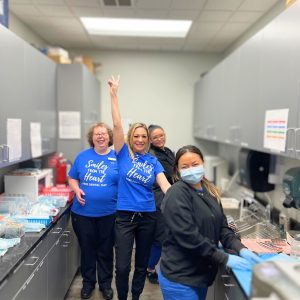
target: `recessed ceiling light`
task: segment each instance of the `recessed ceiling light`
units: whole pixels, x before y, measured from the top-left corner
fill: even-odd
[[[152,37],[157,37],[184,38],[187,34],[193,21],[189,20],[170,20],[148,19],[135,19],[113,18],[102,18],[84,17],[80,17],[81,21],[85,27],[88,32],[93,35],[120,36]]]

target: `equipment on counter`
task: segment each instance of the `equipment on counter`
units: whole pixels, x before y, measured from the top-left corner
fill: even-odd
[[[259,299],[298,300],[300,299],[300,262],[287,261],[283,260],[274,260],[272,261],[267,261],[259,264],[255,266],[253,270],[252,281],[252,289],[251,298],[252,300]]]
[[[218,156],[214,156],[206,155],[204,158],[205,173],[205,177],[209,180],[213,182],[218,188],[221,188],[221,182],[222,178],[227,178],[228,176],[228,162],[223,158]]]
[[[288,208],[293,207],[299,209],[300,207],[300,168],[298,167],[296,168],[292,168],[286,171],[286,172],[283,177],[283,191],[286,197],[283,203],[283,206]]]
[[[241,149],[239,153],[239,167],[240,183],[244,186],[251,189],[255,192],[266,192],[270,191],[274,189],[274,184],[269,184],[268,179],[270,164],[271,155],[266,153],[256,151],[247,149]]]

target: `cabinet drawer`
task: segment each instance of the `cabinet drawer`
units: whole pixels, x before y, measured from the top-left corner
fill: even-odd
[[[0,291],[1,299],[8,299],[6,300],[12,299],[21,291],[23,286],[27,280],[30,280],[33,273],[43,265],[45,256],[47,255],[48,250],[48,246],[45,240],[41,240],[37,246],[30,252],[18,266],[5,280],[0,287]]]

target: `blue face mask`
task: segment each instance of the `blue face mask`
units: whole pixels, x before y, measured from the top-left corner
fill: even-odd
[[[199,183],[202,179],[204,175],[204,169],[203,165],[199,165],[201,166],[193,167],[189,168],[180,170],[180,176],[183,181],[190,184],[194,184]]]

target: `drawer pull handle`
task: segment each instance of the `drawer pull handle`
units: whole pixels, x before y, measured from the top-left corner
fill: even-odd
[[[63,230],[61,229],[63,228],[59,227],[55,229],[58,231],[52,231],[53,234],[58,234]]]
[[[34,266],[37,262],[39,259],[39,257],[32,257],[29,259],[33,259],[33,262],[31,263],[27,263],[24,265],[29,266]]]

